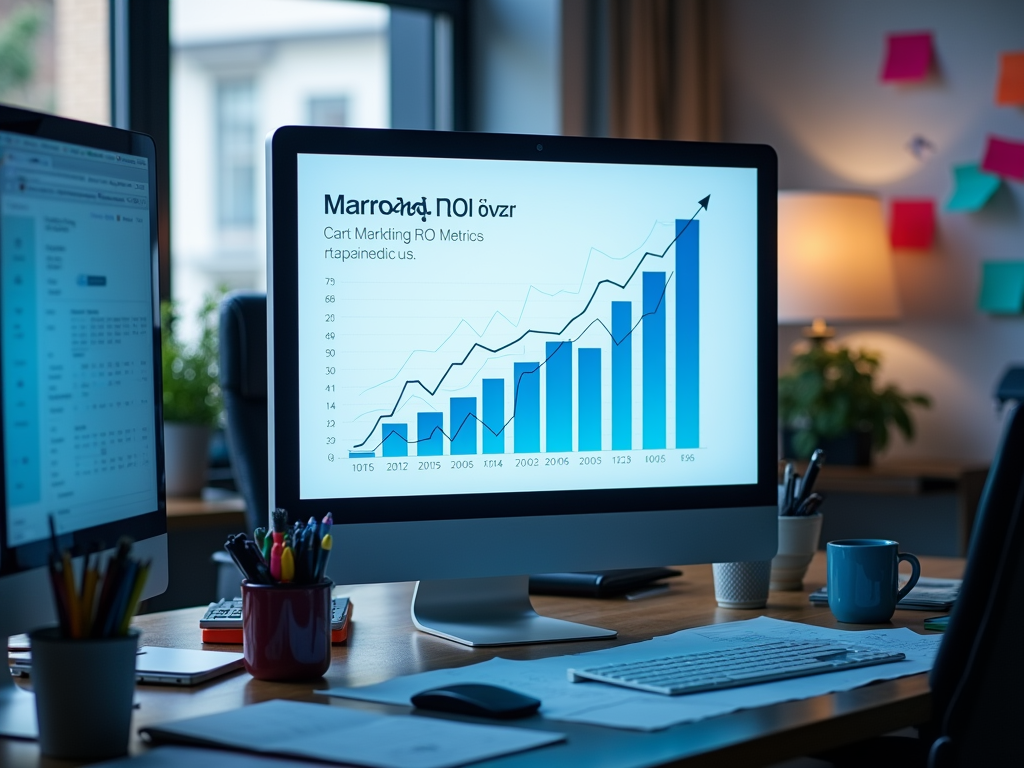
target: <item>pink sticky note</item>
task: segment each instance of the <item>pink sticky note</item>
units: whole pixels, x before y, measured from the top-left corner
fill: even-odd
[[[932,34],[927,32],[903,34],[889,34],[886,39],[886,56],[881,76],[882,82],[909,82],[922,80],[928,75],[932,61]]]
[[[890,229],[891,243],[894,248],[929,249],[933,243],[935,227],[934,201],[920,199],[918,200],[893,200],[891,206],[891,218]]]
[[[1024,181],[1024,142],[1003,139],[989,135],[985,155],[982,165],[982,169],[1000,176]]]

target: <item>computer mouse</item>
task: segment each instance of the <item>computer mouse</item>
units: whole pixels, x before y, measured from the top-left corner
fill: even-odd
[[[502,687],[486,684],[456,684],[427,690],[410,697],[414,707],[430,710],[498,719],[512,719],[526,717],[536,712],[542,704],[539,700]]]

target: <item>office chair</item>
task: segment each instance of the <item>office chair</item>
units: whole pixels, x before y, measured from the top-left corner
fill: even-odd
[[[226,415],[226,434],[233,475],[245,501],[247,530],[251,532],[256,526],[267,525],[268,513],[267,322],[266,294],[240,291],[227,295],[220,305],[220,380]],[[219,565],[217,597],[233,597],[239,594],[238,570],[224,551],[213,555]]]
[[[961,766],[1024,766],[1024,640],[1024,405],[1016,404],[1010,414],[983,493],[972,536],[962,588],[930,676],[933,710],[931,721],[919,729],[920,738],[881,737],[816,756],[837,766],[890,765],[954,768]]]

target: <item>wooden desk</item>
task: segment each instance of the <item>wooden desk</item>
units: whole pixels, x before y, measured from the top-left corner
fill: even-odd
[[[710,566],[685,566],[685,574],[664,596],[638,601],[537,597],[534,604],[544,614],[616,628],[620,632],[617,640],[496,648],[472,649],[415,631],[409,618],[412,584],[341,587],[338,592],[352,596],[355,617],[348,645],[335,647],[333,661],[325,680],[310,685],[257,682],[243,672],[190,690],[139,685],[140,708],[134,715],[133,732],[147,724],[214,713],[272,698],[285,698],[399,713],[406,709],[324,698],[313,691],[339,685],[367,685],[402,675],[440,668],[468,665],[497,656],[530,659],[602,648],[637,641],[695,626],[746,619],[761,615],[829,627],[840,627],[827,608],[809,605],[807,594],[825,583],[824,553],[817,554],[802,592],[771,592],[768,608],[762,611],[721,610],[715,606]],[[845,692],[734,713],[649,734],[534,718],[520,724],[567,733],[568,743],[488,762],[496,767],[535,766],[761,765],[833,747],[922,722],[929,717],[930,699],[926,675],[918,675]],[[143,644],[200,649],[198,621],[204,609],[194,608],[138,617]],[[0,741],[0,766],[46,766],[33,742]],[[964,564],[960,559],[922,558],[924,574],[941,577],[959,577]],[[897,611],[891,626],[905,626],[922,633],[926,612]],[[134,754],[146,748],[135,737],[130,748]],[[205,646],[229,651],[239,646]]]

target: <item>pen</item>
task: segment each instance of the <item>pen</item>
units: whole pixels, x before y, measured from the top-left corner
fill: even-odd
[[[801,483],[799,497],[796,502],[798,506],[804,502],[812,493],[814,484],[822,466],[825,460],[825,452],[819,448],[815,450],[811,457],[803,482]]]
[[[783,487],[783,498],[781,507],[779,512],[780,516],[787,516],[791,514],[792,499],[795,482],[795,470],[794,466],[791,462],[787,462],[784,470]]]

